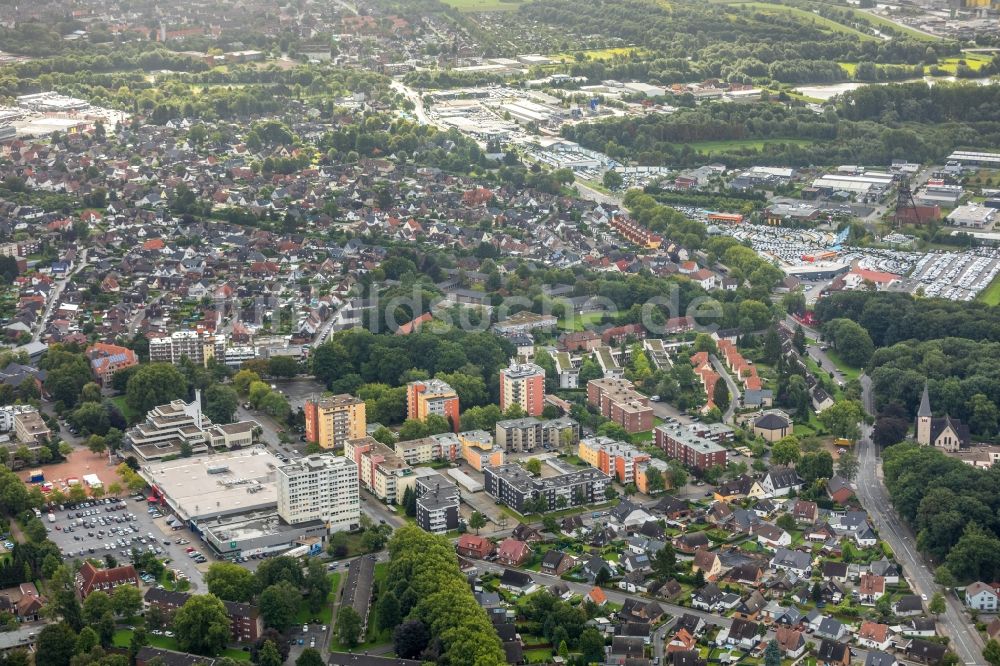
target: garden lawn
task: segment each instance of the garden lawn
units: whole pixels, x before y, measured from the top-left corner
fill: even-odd
[[[174,651],[181,651],[175,639],[176,638],[155,635],[147,633],[148,644],[151,646]],[[128,648],[132,640],[133,632],[131,629],[119,629],[114,633],[113,643],[114,647]],[[227,657],[240,661],[250,661],[250,653],[236,648],[230,648],[223,651],[220,656]]]
[[[115,405],[125,418],[128,424],[136,423],[139,419],[138,415],[128,404],[126,400],[126,396],[122,395],[111,398],[111,402]]]
[[[995,306],[1000,305],[1000,274],[977,296],[976,300],[991,306]]]
[[[333,616],[333,604],[339,589],[341,575],[338,571],[327,575],[332,583],[331,592],[328,596],[327,600],[320,611],[314,613],[310,611],[304,602],[300,607],[294,624],[298,625],[308,623],[311,618],[318,618],[321,624],[331,625]]]

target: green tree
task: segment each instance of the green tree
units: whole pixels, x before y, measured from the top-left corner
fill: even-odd
[[[818,479],[830,479],[833,475],[833,462],[832,455],[826,450],[817,452],[805,454],[796,466],[797,471],[806,484],[811,484]]]
[[[237,390],[227,385],[215,383],[209,386],[203,394],[202,402],[205,415],[215,423],[220,424],[232,423],[239,401]]]
[[[295,377],[300,372],[300,367],[298,363],[294,358],[286,356],[278,356],[268,360],[268,372],[271,376],[287,378]]]
[[[128,381],[126,392],[126,400],[129,406],[138,413],[144,414],[156,406],[166,404],[175,399],[186,397],[187,391],[187,384],[184,377],[177,368],[170,364],[162,363],[154,363],[140,366]]]
[[[97,634],[91,627],[84,627],[81,631],[77,639],[75,650],[76,654],[89,654],[91,650],[99,644],[99,639]]]
[[[309,558],[304,579],[304,587],[309,610],[315,613],[320,611],[326,603],[332,589],[332,582],[327,574],[324,564],[318,558]]]
[[[715,384],[713,391],[713,402],[721,411],[725,411],[729,407],[731,399],[730,393],[726,382],[720,378]]]
[[[578,380],[581,387],[591,380],[603,378],[603,373],[598,364],[593,359],[588,356],[583,360],[580,371]]]
[[[216,596],[210,595],[193,595],[175,613],[173,626],[178,647],[184,651],[213,657],[225,648],[230,638],[230,621],[224,605]]]
[[[763,662],[764,666],[781,666],[782,662],[782,653],[777,640],[773,639],[768,642],[768,643],[763,654]]]
[[[934,593],[928,607],[929,612],[937,616],[945,612],[946,608],[946,602],[942,593],[938,591]]]
[[[536,458],[532,458],[523,463],[526,470],[536,476],[541,475],[541,461]]]
[[[258,653],[257,662],[258,666],[281,666],[283,661],[275,643],[270,640],[264,642],[262,649]]]
[[[859,423],[864,419],[864,410],[860,402],[852,400],[841,400],[819,414],[819,421],[836,437],[840,437],[855,440],[860,436]]]
[[[69,666],[76,649],[77,635],[70,626],[64,623],[45,625],[39,632],[36,641],[35,663],[39,665],[52,666]]]
[[[1000,643],[995,639],[990,639],[985,646],[982,653],[984,659],[989,666],[1000,666]]]
[[[210,593],[225,601],[242,602],[248,602],[253,598],[255,589],[255,580],[254,573],[238,564],[227,562],[218,562],[211,564],[204,577]]]
[[[606,657],[604,649],[605,645],[603,636],[594,627],[587,627],[580,635],[578,642],[578,648],[582,655],[582,659],[584,664],[604,663]]]
[[[840,475],[846,479],[853,480],[856,476],[859,469],[859,464],[857,456],[850,452],[846,452],[841,454],[837,462],[837,470]]]
[[[255,383],[261,381],[260,376],[255,372],[248,370],[241,370],[233,376],[233,386],[239,395],[248,395],[250,390],[250,386]]]
[[[114,589],[111,598],[112,609],[118,616],[127,618],[135,616],[142,608],[143,602],[142,594],[137,587],[130,585],[121,585]]]
[[[336,619],[336,630],[338,641],[349,648],[355,648],[359,643],[361,632],[361,619],[357,612],[351,607],[346,605],[342,605]]]
[[[486,517],[481,513],[476,511],[470,516],[469,523],[469,527],[476,530],[476,534],[478,535],[481,529],[486,526]]]
[[[260,612],[266,626],[271,627],[281,632],[291,625],[294,620],[302,598],[299,588],[286,581],[282,581],[268,587],[261,592],[258,602]]]
[[[378,626],[383,629],[395,628],[401,621],[400,609],[398,600],[392,590],[388,590],[379,601],[378,608]]]
[[[652,562],[652,567],[654,574],[658,580],[665,581],[672,577],[676,570],[677,563],[675,550],[671,543],[667,542],[654,556]]]
[[[796,463],[801,459],[800,445],[798,439],[791,434],[779,440],[772,445],[771,454],[771,461],[777,465],[787,465]]]
[[[306,647],[295,661],[295,666],[325,666],[321,654],[316,649]]]
[[[610,190],[618,190],[623,185],[623,178],[621,174],[616,171],[610,169],[604,173],[602,177],[602,182],[605,187]]]

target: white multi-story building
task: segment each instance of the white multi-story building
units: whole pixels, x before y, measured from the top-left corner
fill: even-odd
[[[277,468],[277,480],[278,494],[277,507],[278,515],[288,523],[293,525],[318,519],[324,521],[331,532],[354,529],[360,525],[360,502],[358,468],[354,462],[344,457],[330,454],[314,454],[292,463]]]
[[[154,337],[149,340],[150,362],[160,362],[179,363],[181,359],[186,356],[193,362],[200,365],[206,365],[209,359],[215,358],[222,362],[226,361],[226,339],[224,335],[206,332],[188,331],[176,331],[168,336]]]

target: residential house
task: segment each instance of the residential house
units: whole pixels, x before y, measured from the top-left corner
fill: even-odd
[[[866,573],[861,575],[858,589],[859,601],[861,605],[874,606],[885,593],[885,578],[871,573]]]
[[[849,645],[828,639],[823,639],[816,653],[817,663],[823,666],[849,666],[851,658]]]
[[[801,490],[803,482],[797,473],[794,468],[780,466],[776,466],[769,469],[764,478],[761,485],[768,497],[782,497],[787,495],[790,491],[795,490],[796,492]]]
[[[571,556],[558,550],[549,550],[543,557],[540,567],[541,573],[556,576],[560,575],[575,565],[575,559]]]
[[[864,666],[900,666],[900,663],[894,655],[876,650],[872,650],[867,653]]]
[[[898,617],[909,617],[922,614],[924,609],[921,598],[917,595],[903,595],[896,600],[893,605],[893,613]]]
[[[603,590],[599,586],[595,586],[585,595],[584,600],[592,602],[599,607],[605,605],[608,601],[607,597]]]
[[[905,649],[907,655],[912,660],[927,664],[937,664],[941,662],[947,651],[947,646],[939,643],[934,643],[918,639],[913,639]]]
[[[995,588],[983,582],[974,582],[966,587],[965,592],[965,603],[968,608],[978,611],[989,612],[996,612],[998,609],[998,590]]]
[[[692,573],[703,572],[705,580],[712,581],[717,580],[722,571],[721,561],[716,553],[707,549],[703,548],[696,552],[692,562]]]
[[[775,639],[778,643],[784,657],[793,660],[798,659],[804,653],[806,646],[806,640],[802,631],[788,626],[781,625],[777,627],[775,634]]]
[[[500,578],[499,585],[501,589],[504,589],[516,594],[528,594],[536,587],[530,575],[526,573],[512,569],[505,568]]]
[[[818,505],[814,502],[802,500],[796,500],[792,507],[791,513],[797,523],[804,523],[811,524],[815,523],[818,517]]]
[[[858,644],[870,649],[887,650],[890,645],[889,625],[870,621],[863,621],[856,636]]]
[[[761,625],[755,622],[745,620],[738,618],[734,618],[729,628],[721,631],[717,639],[719,643],[735,647],[748,652],[754,649],[760,641],[762,636]]]
[[[501,542],[497,549],[497,562],[502,565],[509,566],[519,566],[525,562],[531,556],[531,548],[524,542],[511,537],[508,537]]]
[[[773,549],[790,546],[792,541],[790,534],[784,530],[774,525],[767,523],[763,523],[754,527],[752,532],[756,537],[758,543],[767,548]]]
[[[811,573],[811,559],[810,554],[801,551],[778,547],[770,562],[771,569],[778,571],[789,571],[802,578],[808,578]]]
[[[710,540],[705,532],[693,532],[680,535],[673,540],[673,544],[676,550],[682,553],[689,554],[693,554],[700,548],[706,548],[710,546]]]
[[[464,557],[478,559],[485,559],[494,553],[494,544],[488,539],[477,535],[463,534],[456,544],[456,550],[459,555]]]

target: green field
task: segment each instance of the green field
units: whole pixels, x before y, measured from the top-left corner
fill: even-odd
[[[151,646],[174,651],[181,651],[174,638],[163,636],[159,636],[147,633],[148,644]],[[130,629],[120,629],[115,632],[113,640],[113,646],[121,648],[128,648],[132,638],[133,631]],[[250,661],[250,653],[236,648],[225,649],[220,656],[228,657],[238,661]]]
[[[722,0],[727,4],[737,4],[759,10],[766,13],[783,14],[789,14],[798,18],[807,23],[814,23],[818,28],[828,31],[852,36],[864,40],[872,41],[878,38],[809,11],[793,7],[764,2],[754,1],[745,2],[741,0]]]
[[[132,424],[138,421],[138,416],[132,408],[127,403],[126,396],[122,395],[111,398],[111,402],[115,405],[125,418],[128,423]]]
[[[855,8],[845,7],[846,9],[850,9],[858,18],[865,19],[875,25],[893,29],[909,37],[920,40],[929,41],[938,41],[939,38],[903,25],[886,18],[869,13]]]
[[[589,313],[575,314],[575,313],[570,316],[559,319],[557,325],[559,329],[579,332],[584,331],[587,326],[595,326],[599,324],[604,314],[603,312],[587,312]]]
[[[992,61],[992,57],[986,54],[974,53],[965,53],[961,56],[941,59],[936,66],[951,75],[956,75],[959,62],[964,61],[965,65],[970,69],[977,72]],[[925,68],[925,73],[930,74],[931,65]]]
[[[442,0],[447,4],[464,12],[512,11],[531,0]]]
[[[812,141],[805,139],[747,139],[745,140],[731,140],[709,141],[698,142],[687,144],[696,151],[705,154],[710,154],[728,152],[745,149],[758,150],[762,150],[767,144],[783,144],[810,145]]]
[[[1000,305],[1000,274],[990,283],[991,284],[977,296],[976,300],[991,306],[995,306]]]

